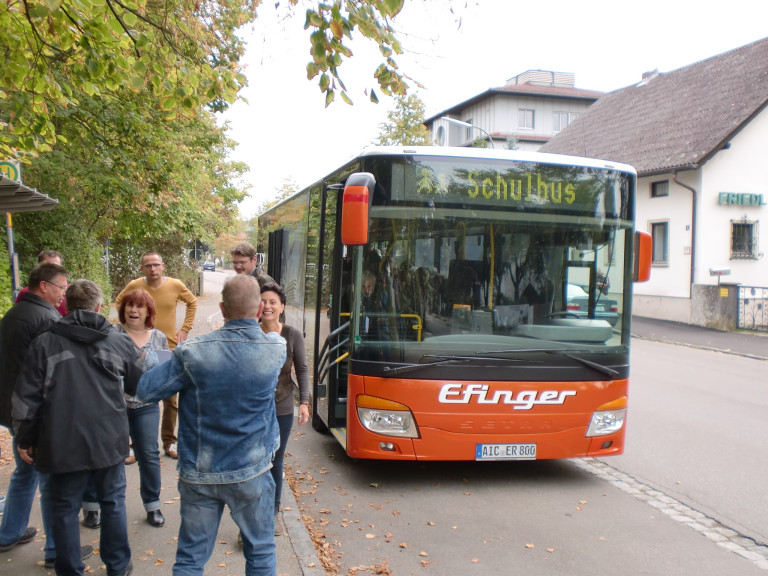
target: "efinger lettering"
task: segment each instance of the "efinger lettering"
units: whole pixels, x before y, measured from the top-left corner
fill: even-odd
[[[519,391],[515,397],[515,392],[508,390],[496,390],[492,397],[488,397],[489,386],[485,384],[444,384],[439,395],[439,403],[469,404],[474,396],[478,404],[506,404],[513,405],[515,410],[529,410],[536,405],[551,405],[564,404],[567,397],[576,395],[576,391],[570,390],[559,391],[555,390],[548,390],[539,392],[532,390]]]

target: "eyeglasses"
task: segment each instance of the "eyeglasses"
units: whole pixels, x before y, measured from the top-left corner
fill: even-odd
[[[68,285],[63,285],[63,286],[50,281],[43,281],[49,284],[53,285],[64,291],[66,291],[68,287]]]
[[[233,266],[238,266],[236,267],[244,266],[252,261],[249,259],[245,260],[233,260],[232,262]]]
[[[144,264],[143,267],[146,268],[152,268],[159,267],[163,266],[163,263],[152,263],[148,264]]]

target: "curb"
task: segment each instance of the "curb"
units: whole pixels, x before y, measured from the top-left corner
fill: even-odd
[[[742,352],[732,350],[681,342],[639,335],[632,333],[630,337],[634,338],[649,341],[687,347],[701,350],[714,352],[753,359],[761,361],[768,361],[768,357]]]
[[[291,505],[287,510],[284,506],[282,513],[285,527],[290,541],[299,563],[303,576],[326,576],[322,565],[299,511],[298,503],[292,490],[288,483],[284,479],[283,498],[289,493]]]

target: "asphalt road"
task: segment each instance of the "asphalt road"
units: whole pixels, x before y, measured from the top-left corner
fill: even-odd
[[[734,553],[669,515],[669,511],[652,505],[615,483],[583,467],[580,461],[549,461],[502,463],[432,463],[357,461],[349,459],[333,438],[310,430],[297,433],[290,440],[288,461],[292,478],[298,482],[299,508],[316,539],[324,546],[324,560],[340,574],[366,573],[404,575],[431,573],[452,576],[500,574],[593,576],[631,574],[721,576],[725,574],[754,575],[766,573],[757,564]]]
[[[627,444],[624,455],[604,460],[609,464],[698,510],[764,545],[768,544],[768,486],[765,480],[768,476],[768,437],[765,432],[768,418],[768,362],[740,356],[643,340],[633,340]]]

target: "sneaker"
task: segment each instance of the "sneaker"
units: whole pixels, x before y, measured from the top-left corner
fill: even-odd
[[[5,545],[0,545],[0,552],[6,552],[12,549],[17,545],[24,544],[28,543],[34,539],[37,533],[37,529],[33,527],[28,527],[23,535],[17,540],[9,544]]]
[[[81,546],[81,560],[85,560],[90,557],[93,553],[93,547],[89,545]],[[54,568],[55,558],[46,558],[44,562],[44,567],[48,569]]]
[[[133,450],[131,447],[129,454],[129,455],[125,460],[125,465],[130,465],[136,463],[136,458]]]
[[[84,515],[83,526],[94,529],[100,527],[100,519],[98,511],[84,511]]]
[[[0,494],[0,516],[2,516],[4,512],[4,507],[6,498],[5,495]]]
[[[178,459],[177,445],[175,442],[165,445],[164,450],[165,454],[169,457],[173,459]]]

